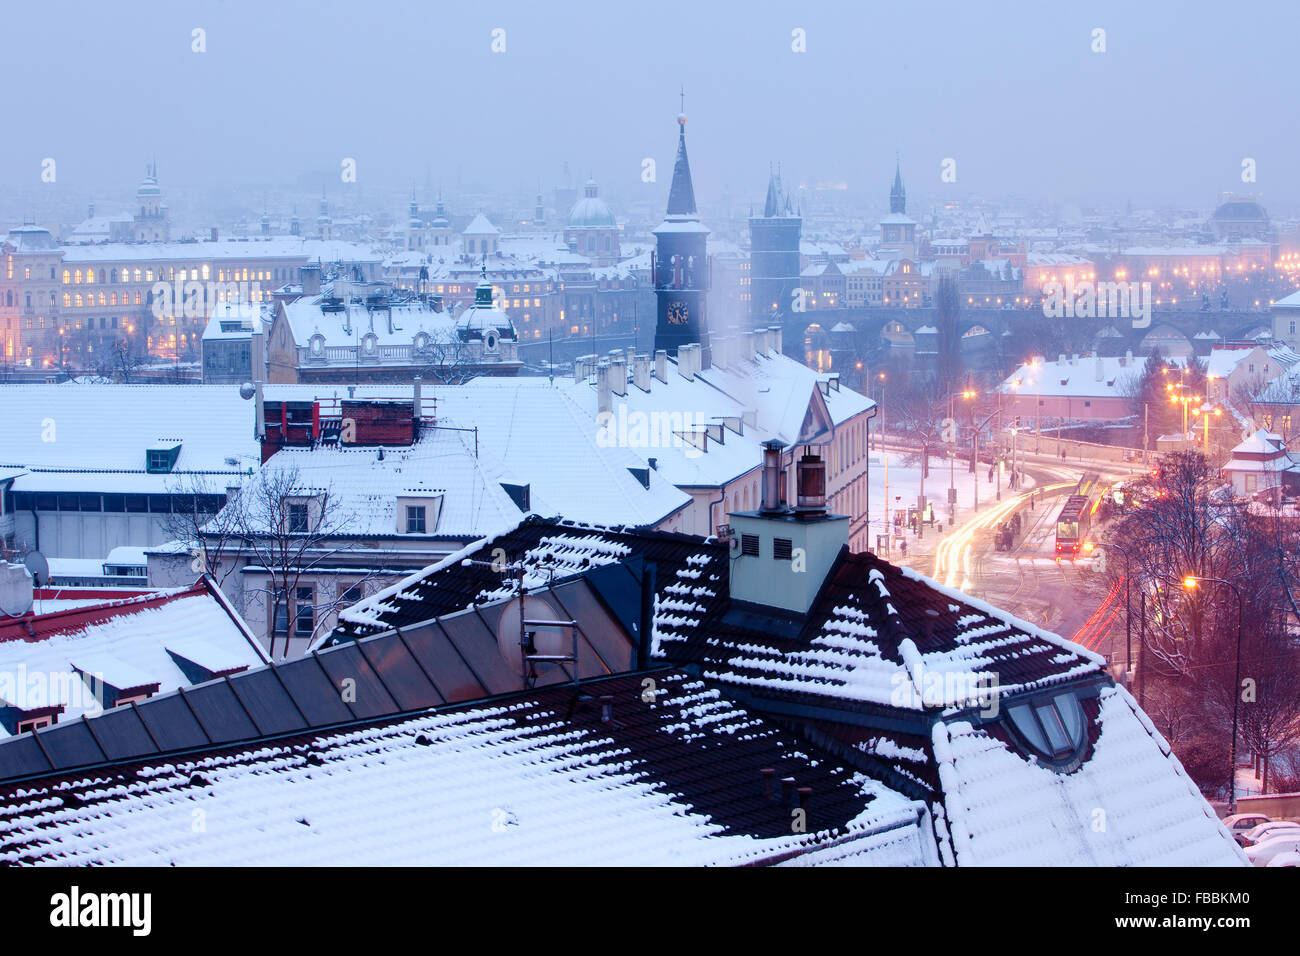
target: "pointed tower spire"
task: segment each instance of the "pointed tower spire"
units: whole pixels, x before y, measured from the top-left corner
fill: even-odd
[[[904,214],[906,201],[905,191],[901,177],[901,164],[896,153],[896,176],[890,192],[890,208],[891,214]]]
[[[670,190],[667,214],[668,218],[693,219],[697,218],[697,211],[685,141],[686,114],[682,111],[677,118],[679,125],[679,140]],[[683,93],[683,109],[684,111],[684,91]]]

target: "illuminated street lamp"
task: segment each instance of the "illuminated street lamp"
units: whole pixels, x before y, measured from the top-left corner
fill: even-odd
[[[1233,711],[1228,780],[1229,807],[1228,814],[1234,814],[1237,808],[1235,780],[1238,720],[1240,697],[1241,642],[1243,629],[1243,603],[1240,591],[1236,584],[1223,579],[1188,575],[1183,578],[1183,588],[1190,592],[1194,590],[1199,583],[1213,583],[1225,585],[1231,588],[1237,600],[1238,614],[1236,637],[1235,677],[1232,690],[1233,696]]]

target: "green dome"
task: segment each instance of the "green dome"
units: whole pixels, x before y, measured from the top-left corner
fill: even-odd
[[[566,226],[571,229],[616,229],[617,225],[614,215],[606,203],[597,196],[598,189],[594,180],[589,180],[585,186],[585,195],[570,209]]]

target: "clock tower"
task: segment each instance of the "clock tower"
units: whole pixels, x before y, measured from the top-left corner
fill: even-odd
[[[708,231],[699,221],[685,144],[686,117],[683,113],[678,115],[679,139],[665,220],[653,232],[657,239],[653,260],[654,285],[658,304],[654,349],[664,349],[675,357],[679,346],[697,342],[702,345],[701,367],[709,368],[710,360],[706,303],[710,274],[707,250]]]

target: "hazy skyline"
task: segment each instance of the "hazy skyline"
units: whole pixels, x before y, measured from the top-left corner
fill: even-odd
[[[656,4],[645,9],[601,3],[446,5],[395,0],[274,4],[213,0],[180,4],[148,1],[126,4],[8,5],[6,66],[13,92],[0,174],[12,188],[127,201],[148,160],[156,156],[165,186],[187,189],[300,183],[305,175],[333,176],[332,196],[344,199],[340,161],[354,158],[360,185],[381,191],[434,182],[476,182],[503,193],[540,181],[548,196],[567,160],[576,183],[592,172],[611,195],[665,194],[675,143],[679,86],[685,86],[691,164],[701,200],[761,198],[769,161],[780,161],[790,181],[844,181],[854,192],[886,191],[898,152],[910,194],[918,201],[979,196],[1081,203],[1211,205],[1228,190],[1285,206],[1300,199],[1293,159],[1300,145],[1284,71],[1300,21],[1294,4],[1262,3],[1234,9],[1206,4],[1096,5],[1058,9],[1031,3],[866,5],[858,3]],[[41,162],[57,161],[57,183],[41,184]],[[658,164],[658,183],[641,183],[642,160]],[[1258,182],[1240,180],[1244,157],[1256,160]],[[1093,28],[1106,29],[1106,53],[1091,52]],[[956,160],[956,183],[940,182],[941,162]],[[794,29],[806,31],[806,53],[791,51]],[[206,53],[192,52],[193,29],[205,30]],[[505,53],[491,51],[495,28],[505,29]]]

